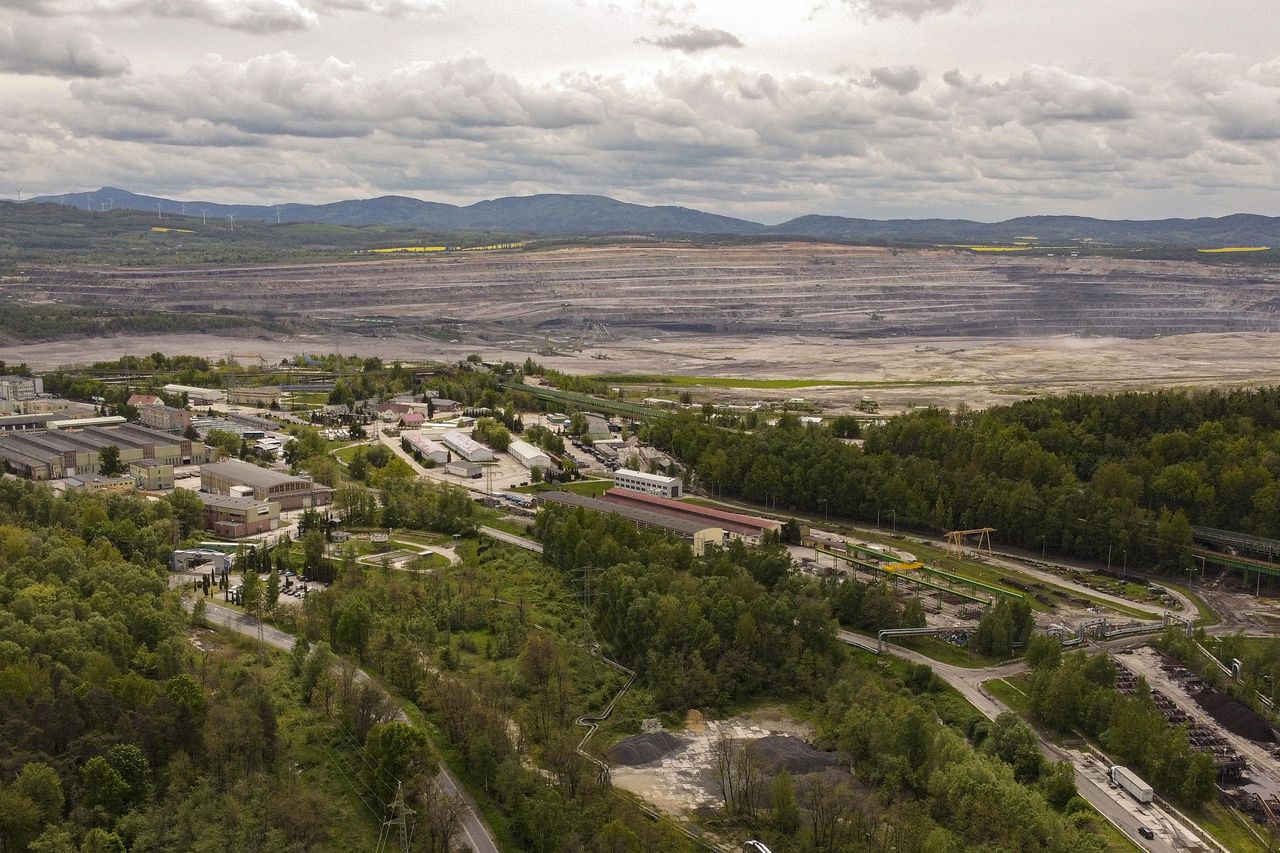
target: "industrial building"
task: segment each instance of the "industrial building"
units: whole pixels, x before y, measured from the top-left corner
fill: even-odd
[[[13,400],[18,401],[34,399],[44,394],[42,378],[38,376],[5,375],[0,377],[0,400]]]
[[[781,523],[775,520],[756,517],[651,495],[632,490],[614,487],[605,492],[601,500],[614,506],[623,506],[657,512],[683,519],[691,523],[713,526],[724,530],[726,539],[737,538],[751,544],[759,544],[767,533],[778,533],[781,529]]]
[[[189,411],[160,404],[144,404],[138,410],[139,420],[143,426],[163,432],[178,434],[184,433],[191,425],[192,417]]]
[[[449,461],[449,452],[447,448],[419,432],[402,432],[400,437],[404,448],[422,460],[430,460],[438,465],[443,465]]]
[[[34,414],[6,414],[0,415],[0,433],[20,430],[41,429],[47,428],[47,422],[54,419],[54,415],[47,413],[36,413]]]
[[[138,488],[147,491],[162,491],[174,488],[174,466],[154,459],[142,459],[129,462],[129,472],[136,483]]]
[[[550,468],[552,464],[551,456],[540,448],[530,443],[518,439],[514,439],[509,442],[508,451],[516,460],[529,469],[539,468],[546,469]]]
[[[224,391],[217,389],[210,389],[171,383],[163,386],[162,390],[168,395],[181,395],[185,394],[189,403],[195,405],[206,405],[225,401],[226,396]]]
[[[722,545],[726,539],[726,531],[697,517],[690,518],[624,503],[617,503],[561,491],[551,491],[538,494],[538,501],[581,509],[604,514],[616,514],[639,527],[661,530],[689,541],[695,554],[702,555],[709,545]]]
[[[119,451],[120,461],[125,464],[140,460],[153,460],[170,465],[201,463],[207,461],[207,448],[200,442],[128,424],[114,426],[93,426],[83,429],[45,430],[24,430],[0,434],[0,456],[17,475],[40,480],[99,473],[99,455],[103,448],[114,445]]]
[[[460,459],[456,459],[447,463],[444,469],[446,473],[462,477],[473,479],[479,478],[482,474],[482,470],[479,464]]]
[[[258,501],[269,501],[285,511],[330,505],[332,498],[332,489],[316,483],[308,477],[291,475],[278,471],[264,468],[238,460],[231,459],[206,465],[201,468],[201,492],[223,495],[251,494]]]
[[[653,474],[622,468],[614,472],[614,481],[617,487],[654,496],[672,499],[680,498],[682,494],[682,481],[678,478]]]
[[[228,402],[232,404],[252,406],[269,406],[274,403],[278,404],[281,397],[281,389],[277,386],[262,386],[260,387],[240,387],[230,389],[227,393]]]
[[[203,505],[202,526],[207,530],[228,538],[237,538],[275,530],[279,520],[280,505],[276,502],[259,500],[253,497],[203,492],[196,493]]]
[[[134,478],[130,475],[108,476],[87,473],[67,478],[65,482],[67,490],[106,491],[121,493],[133,491],[136,485]]]
[[[495,457],[492,450],[476,441],[461,431],[455,430],[448,430],[442,436],[443,444],[463,459],[472,462],[483,462],[494,461]]]

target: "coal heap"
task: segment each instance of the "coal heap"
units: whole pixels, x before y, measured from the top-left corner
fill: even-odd
[[[1210,689],[1206,689],[1194,694],[1195,701],[1219,723],[1230,732],[1257,742],[1271,743],[1276,741],[1275,732],[1267,720],[1240,701],[1226,694]]]
[[[682,748],[686,745],[685,741],[666,732],[635,735],[622,740],[611,748],[608,753],[609,760],[615,765],[636,766],[650,763]]]

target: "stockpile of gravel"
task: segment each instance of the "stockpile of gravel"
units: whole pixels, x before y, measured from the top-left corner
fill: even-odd
[[[771,735],[756,740],[750,746],[751,752],[762,760],[770,773],[779,773],[786,770],[795,775],[817,772],[826,768],[839,766],[842,762],[836,753],[817,750],[801,738],[783,735]]]
[[[655,761],[684,747],[687,743],[665,731],[631,736],[620,741],[609,750],[608,755],[610,762],[616,765],[637,766]]]
[[[1231,732],[1254,741],[1268,743],[1275,741],[1275,733],[1269,722],[1243,703],[1231,696],[1211,689],[1206,689],[1194,695],[1195,701],[1219,723]]]

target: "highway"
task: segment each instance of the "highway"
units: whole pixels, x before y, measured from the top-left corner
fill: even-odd
[[[1119,830],[1141,848],[1152,853],[1176,853],[1187,848],[1184,840],[1197,840],[1204,843],[1181,819],[1157,804],[1142,806],[1106,784],[1101,764],[1085,754],[1062,749],[1045,738],[1040,736],[1041,750],[1050,761],[1069,761],[1076,769],[1077,791]],[[937,674],[987,717],[994,720],[999,714],[1010,709],[983,688],[984,682],[1017,674],[1027,668],[1026,662],[1020,661],[979,669],[970,669],[940,662],[914,651],[886,642],[886,652],[902,659],[930,666]],[[842,630],[837,632],[843,642],[871,651],[875,648],[876,640]],[[1147,826],[1156,832],[1155,840],[1143,839],[1138,833],[1139,826]]]
[[[474,801],[451,771],[442,762],[435,782],[448,794],[462,799],[468,807],[462,822],[462,833],[471,849],[477,853],[500,853],[488,827],[479,816]],[[296,640],[294,636],[266,624],[259,625],[258,620],[240,612],[224,607],[206,598],[206,618],[212,623],[256,639],[261,631],[261,640],[270,646],[286,651],[291,651]],[[412,723],[401,711],[399,716],[403,722]],[[363,670],[358,670],[359,676],[364,679],[370,678]],[[195,602],[184,600],[184,606],[193,606]]]

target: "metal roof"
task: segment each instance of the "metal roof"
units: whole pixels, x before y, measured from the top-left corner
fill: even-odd
[[[221,462],[202,465],[201,474],[207,472],[226,477],[257,488],[268,488],[290,482],[303,480],[303,478],[277,471],[263,468],[240,460],[229,459]]]
[[[717,525],[699,522],[673,514],[648,510],[625,504],[617,504],[598,499],[561,491],[551,491],[538,494],[540,500],[574,507],[578,507],[605,514],[615,514],[636,523],[667,530],[692,537],[699,532],[710,529],[717,529]]]

